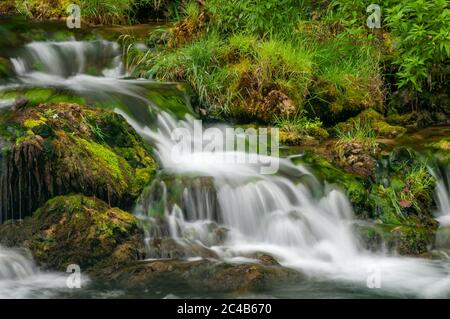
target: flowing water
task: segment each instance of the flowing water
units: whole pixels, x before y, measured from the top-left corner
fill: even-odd
[[[184,243],[200,245],[215,252],[221,259],[231,262],[246,262],[256,251],[273,255],[282,265],[300,271],[310,278],[300,286],[280,287],[259,296],[290,297],[450,297],[450,264],[446,261],[440,261],[394,256],[366,251],[353,233],[354,211],[344,192],[315,178],[312,171],[285,158],[279,160],[280,172],[273,175],[261,175],[261,167],[276,159],[261,155],[257,163],[247,164],[233,160],[242,155],[237,152],[210,152],[201,147],[192,151],[184,151],[175,158],[172,153],[175,143],[170,137],[174,129],[182,127],[194,135],[195,125],[186,96],[177,83],[162,83],[140,79],[130,79],[121,62],[121,48],[115,43],[99,39],[90,41],[31,42],[9,54],[16,75],[0,88],[0,93],[37,88],[59,88],[83,97],[89,104],[111,108],[124,116],[140,135],[155,147],[162,166],[162,174],[190,178],[207,178],[212,182],[208,187],[195,183],[184,189],[179,201],[170,205],[166,197],[175,191],[171,182],[161,182],[158,186],[163,188],[160,198],[149,198],[144,192],[135,213],[146,222],[154,219],[149,212],[156,201],[162,202],[170,236]],[[32,261],[15,251],[0,247],[0,296],[36,296],[34,292],[40,289],[62,295],[60,275],[38,272]],[[449,170],[439,181],[437,195],[441,221],[447,220],[449,215]],[[162,297],[167,293],[184,296],[200,296],[177,290],[176,284],[167,283]],[[217,241],[211,234],[211,224],[225,229],[225,238]],[[157,296],[145,291],[124,292],[119,290],[117,296]],[[367,283],[374,275],[379,282],[381,288],[369,289]],[[14,99],[0,99],[0,109],[6,109],[14,103]],[[116,296],[114,291],[109,295],[100,295],[94,288],[83,292],[91,296]],[[101,71],[94,75],[88,72],[93,64]],[[192,144],[205,146],[205,141],[193,139]],[[168,102],[167,97],[175,99],[176,103]],[[219,128],[225,130],[225,124]]]
[[[437,173],[434,173],[437,181],[436,190],[436,196],[437,210],[436,214],[441,226],[450,226],[450,165],[448,165],[441,169],[437,170]]]

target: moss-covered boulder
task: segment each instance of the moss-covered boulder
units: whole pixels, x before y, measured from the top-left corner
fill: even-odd
[[[97,197],[112,205],[127,208],[131,206],[143,188],[152,178],[156,165],[149,148],[121,116],[109,111],[99,110],[66,103],[54,104],[50,103],[31,108],[21,109],[5,113],[0,116],[0,132],[3,142],[1,161],[2,168],[0,182],[2,198],[0,205],[0,219],[19,219],[29,215],[49,199],[55,196],[76,193]]]
[[[383,83],[379,74],[369,74],[364,76],[348,73],[344,70],[330,70],[329,73],[321,74],[311,89],[312,94],[311,107],[316,115],[319,116],[325,125],[330,126],[348,119],[357,115],[361,112],[370,108],[382,111],[385,92],[383,88]]]
[[[405,133],[407,131],[404,127],[387,123],[383,115],[382,115],[373,109],[371,108],[361,112],[356,116],[351,118],[345,122],[342,122],[336,125],[336,129],[342,132],[346,132],[352,129],[354,122],[358,122],[371,128],[375,133],[377,137],[382,138],[395,138]]]
[[[310,152],[306,152],[304,156],[294,161],[297,163],[302,163],[307,165],[313,169],[316,176],[323,180],[336,185],[346,193],[354,208],[359,217],[363,217],[368,215],[371,208],[368,201],[369,195],[369,190],[371,183],[369,180],[356,174],[344,170],[333,164],[330,160],[323,156]]]
[[[82,270],[90,272],[103,267],[116,267],[143,258],[143,235],[134,216],[117,208],[112,208],[107,204],[99,199],[77,195],[54,197],[25,220],[5,224],[0,226],[0,242],[4,245],[28,248],[39,265],[45,268],[54,270],[65,271],[67,266],[71,264],[78,264]]]

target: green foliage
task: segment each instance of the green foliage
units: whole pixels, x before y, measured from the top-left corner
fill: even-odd
[[[292,132],[297,134],[301,136],[306,136],[327,135],[326,131],[323,130],[322,126],[322,122],[317,118],[311,119],[306,116],[306,112],[303,110],[292,116],[285,116],[287,117],[279,116],[275,116],[273,124],[277,127],[288,132]]]
[[[401,88],[406,87],[421,92],[426,86],[431,92],[441,85],[445,78],[449,76],[450,72],[450,8],[447,0],[436,0],[432,1],[418,0],[402,0],[399,4],[387,9],[387,17],[388,25],[396,39],[396,52],[395,63],[399,66],[398,79],[398,86]]]
[[[416,214],[427,214],[427,210],[431,204],[434,191],[435,180],[428,171],[425,165],[420,163],[414,166],[408,171],[401,178],[393,177],[390,186],[386,187],[379,185],[377,190],[378,194],[377,200],[382,206],[382,220],[387,223],[394,224],[402,223],[412,211]]]
[[[72,3],[80,6],[81,10],[82,18],[87,21],[99,24],[120,24],[135,22],[135,17],[138,10],[144,8],[149,11],[151,10],[159,12],[167,10],[174,11],[179,7],[181,1],[160,0],[15,0],[16,11],[24,15],[35,18],[42,19],[60,18],[67,16],[67,7]]]
[[[206,2],[206,8],[213,16],[214,23],[218,30],[224,33],[238,33],[243,32],[251,34],[256,34],[260,36],[279,34],[285,37],[290,35],[295,27],[301,19],[306,17],[307,1],[301,0],[267,0],[263,1],[255,0],[211,0]]]

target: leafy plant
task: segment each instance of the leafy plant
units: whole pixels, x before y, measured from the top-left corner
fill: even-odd
[[[397,73],[399,89],[405,87],[421,92],[426,88],[432,92],[438,86],[443,83],[443,76],[449,76],[450,58],[450,8],[447,0],[437,0],[433,1],[417,0],[402,0],[400,3],[387,10],[387,19],[389,27],[396,38],[396,53],[395,62],[399,67],[399,72]]]

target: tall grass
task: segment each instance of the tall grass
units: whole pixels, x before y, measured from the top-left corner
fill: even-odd
[[[15,0],[16,9],[20,13],[34,18],[43,19],[58,18],[67,16],[66,8],[71,4],[76,4],[80,6],[83,19],[92,23],[101,24],[121,24],[135,22],[134,16],[136,11],[140,8],[145,8],[148,10],[154,10],[158,11],[171,6],[179,6],[182,1],[162,0]]]

